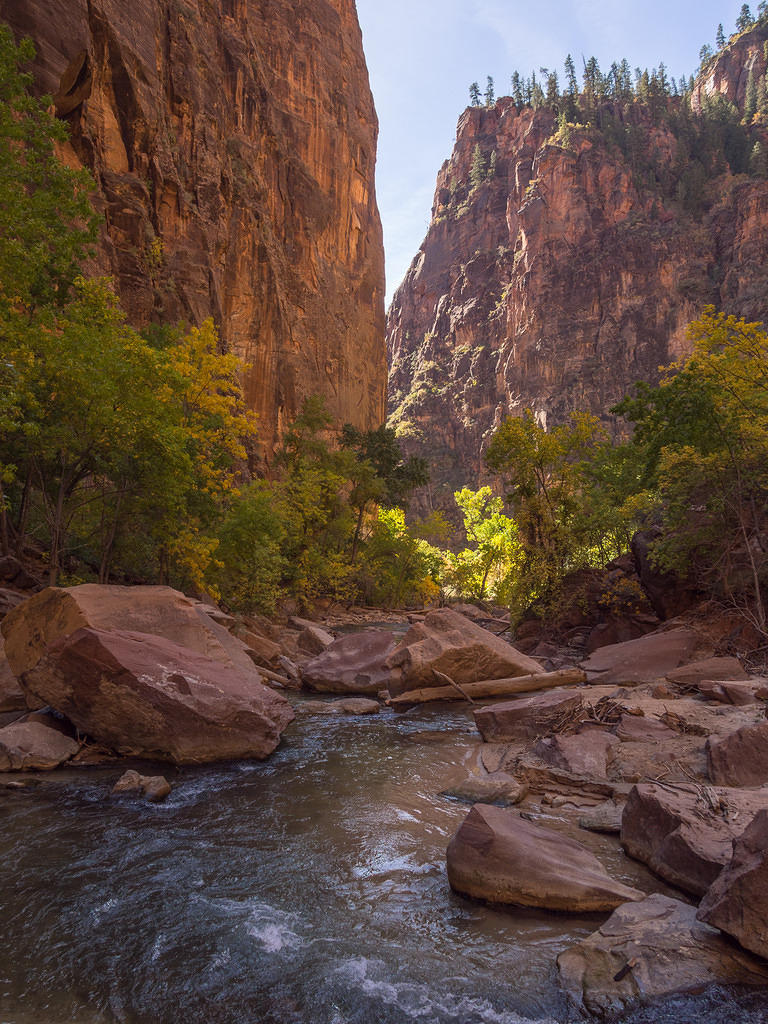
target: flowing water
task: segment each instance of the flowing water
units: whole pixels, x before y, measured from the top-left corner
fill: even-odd
[[[432,707],[397,716],[391,712],[360,719],[300,716],[270,761],[172,771],[173,794],[160,806],[109,793],[118,769],[55,775],[23,789],[0,790],[0,1024],[367,1024],[516,1024],[565,1021],[570,1018],[557,986],[554,962],[559,951],[595,929],[602,919],[495,910],[453,895],[445,879],[445,847],[468,808],[439,794],[442,789],[471,770],[479,747],[466,710]],[[634,1020],[641,1024],[762,1024],[768,1017],[763,1000],[716,991],[696,999],[681,999]],[[609,870],[637,884],[637,869],[615,853]]]

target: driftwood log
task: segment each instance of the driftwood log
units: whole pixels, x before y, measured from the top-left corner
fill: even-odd
[[[403,706],[438,701],[468,699],[502,697],[519,693],[551,688],[563,685],[574,685],[586,682],[586,675],[582,670],[575,668],[567,668],[555,671],[522,676],[463,683],[460,689],[454,684],[447,686],[439,686],[408,691],[389,699],[388,704],[395,708]]]

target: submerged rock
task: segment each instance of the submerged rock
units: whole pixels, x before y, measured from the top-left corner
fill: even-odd
[[[625,903],[592,935],[560,954],[557,963],[561,984],[570,1000],[580,1012],[606,1018],[673,994],[702,989],[712,983],[761,986],[768,985],[768,967],[723,938],[716,930],[696,920],[696,908],[669,897],[654,893],[641,902]]]
[[[350,697],[345,699],[334,701],[305,701],[298,705],[298,710],[303,713],[329,715],[348,715],[359,716],[379,713],[381,707],[378,701],[365,698]]]
[[[116,794],[139,791],[151,802],[159,802],[169,795],[172,789],[170,783],[162,776],[145,776],[134,770],[127,770],[113,786],[112,793]]]
[[[448,878],[452,888],[465,895],[491,902],[578,913],[611,910],[626,901],[643,899],[643,893],[611,878],[597,859],[581,844],[561,834],[534,824],[512,811],[484,804],[475,804],[451,841],[447,851]]]
[[[475,803],[479,802],[488,804],[513,805],[518,803],[524,799],[528,792],[528,786],[505,772],[495,772],[482,776],[470,776],[462,782],[444,791],[442,795],[470,803]]]

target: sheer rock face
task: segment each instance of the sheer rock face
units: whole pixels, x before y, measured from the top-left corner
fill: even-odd
[[[425,239],[391,305],[388,315],[390,423],[414,446],[435,459],[431,494],[422,496],[423,507],[453,508],[451,492],[461,486],[490,482],[481,455],[502,419],[531,407],[541,424],[561,424],[575,408],[603,415],[639,380],[658,381],[660,367],[688,353],[686,326],[708,303],[753,321],[766,318],[766,266],[768,254],[768,182],[727,174],[706,185],[705,211],[687,212],[677,198],[665,198],[633,172],[632,161],[597,132],[574,130],[567,146],[557,143],[555,117],[548,109],[518,111],[511,98],[502,98],[491,108],[468,108],[459,120],[454,152],[438,174],[431,224]],[[677,142],[666,126],[654,126],[645,107],[635,104],[615,112],[621,132],[631,128],[662,175],[674,175]],[[475,146],[489,165],[495,151],[495,172],[470,190]],[[763,68],[762,35],[754,44],[761,52],[756,71]]]
[[[244,382],[248,404],[258,415],[265,456],[307,395],[322,394],[336,420],[370,428],[383,422],[385,381],[383,245],[374,189],[377,125],[353,0],[36,0],[0,0],[0,15],[18,35],[30,35],[38,52],[34,73],[40,89],[54,95],[57,111],[70,125],[72,137],[64,157],[93,171],[106,221],[100,253],[101,270],[112,273],[133,324],[216,318],[224,345],[250,365]]]

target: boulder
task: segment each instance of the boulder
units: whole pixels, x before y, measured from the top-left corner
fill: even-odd
[[[675,668],[666,674],[666,678],[671,682],[686,686],[697,686],[702,680],[746,680],[750,677],[736,657],[716,657],[705,659]]]
[[[80,730],[119,753],[181,763],[196,763],[238,758],[264,758],[279,744],[281,730],[295,717],[288,701],[242,673],[234,666],[153,635],[115,630],[108,631],[83,628],[48,645],[47,653],[23,674],[25,688],[64,714]]]
[[[495,742],[511,740],[528,740],[536,738],[554,730],[563,722],[577,716],[582,709],[583,703],[580,695],[566,692],[551,691],[538,694],[530,697],[499,703],[476,709],[474,715],[476,725],[485,742]]]
[[[758,812],[742,834],[734,840],[732,858],[706,893],[700,905],[697,918],[727,933],[743,947],[768,960],[768,809]]]
[[[27,706],[24,694],[5,657],[3,639],[0,634],[0,713],[10,712],[20,710],[25,710]]]
[[[243,628],[235,629],[235,635],[244,645],[246,652],[257,666],[268,667],[278,662],[282,654],[282,648],[275,642],[259,633]]]
[[[392,633],[375,628],[371,628],[337,638],[323,653],[305,663],[301,670],[303,683],[309,689],[320,692],[353,693],[376,696],[380,690],[389,688],[393,679],[393,673],[386,663],[386,659],[397,643]]]
[[[334,639],[333,635],[318,625],[310,623],[300,631],[298,638],[298,650],[305,654],[314,655],[322,653],[332,644]]]
[[[70,735],[63,731],[59,722],[51,716],[43,713],[36,713],[23,720],[15,722],[0,729],[0,771],[35,770],[49,770],[57,767],[74,756],[80,748],[80,744]]]
[[[716,785],[739,787],[759,786],[768,781],[768,720],[755,725],[742,727],[720,741],[712,737],[707,742],[707,757],[709,776]]]
[[[575,775],[581,776],[605,778],[612,749],[620,742],[615,736],[599,728],[589,728],[574,734],[541,738],[532,751],[546,763]]]
[[[393,671],[394,678],[389,687],[393,695],[414,689],[445,685],[436,672],[448,677],[458,684],[542,673],[543,667],[531,658],[519,652],[507,642],[451,609],[438,609],[428,613],[422,622],[413,624],[403,639],[388,656],[387,664]]]
[[[581,844],[559,833],[532,823],[510,810],[484,804],[475,804],[449,844],[447,852],[447,870],[451,887],[464,895],[491,902],[577,913],[610,911],[625,901],[643,899],[643,893],[610,878],[599,861]]]
[[[462,782],[444,791],[441,795],[469,803],[477,803],[496,804],[504,806],[513,805],[522,801],[528,793],[527,785],[504,772],[496,772],[481,776],[470,776]]]
[[[580,664],[590,681],[602,685],[630,685],[651,682],[663,677],[688,659],[695,649],[697,642],[696,633],[684,627],[663,632],[652,633],[628,642],[601,647]]]
[[[768,967],[723,938],[716,930],[696,920],[696,908],[657,893],[639,902],[625,903],[593,934],[561,953],[557,960],[560,982],[569,999],[582,1014],[610,1018],[673,994],[700,990],[712,984],[761,986],[768,985]]]
[[[134,770],[128,770],[118,779],[112,790],[113,795],[128,792],[140,792],[151,802],[159,802],[169,795],[172,788],[164,776],[144,776]]]
[[[622,804],[609,800],[592,808],[581,815],[578,820],[579,827],[585,830],[600,833],[619,834],[621,830],[621,821],[623,810]]]
[[[621,843],[629,855],[643,862],[667,882],[698,897],[704,894],[731,858],[732,842],[760,810],[768,808],[768,789],[749,791],[683,784],[639,784],[631,790],[622,818]]]
[[[157,586],[126,587],[87,584],[69,588],[46,588],[9,613],[0,626],[5,639],[6,655],[13,672],[24,685],[23,675],[36,664],[45,651],[46,645],[86,627],[99,630],[124,630],[157,636],[239,670],[247,678],[257,683],[260,677],[243,644],[207,614],[204,606],[169,587]]]
[[[305,713],[332,715],[348,715],[359,716],[379,713],[380,705],[378,701],[366,698],[356,697],[350,697],[335,701],[305,701],[298,705],[298,710]]]
[[[662,743],[677,739],[679,734],[657,718],[642,715],[622,714],[617,729],[616,735],[621,742],[640,743]]]
[[[768,680],[762,679],[752,679],[748,681],[712,680],[702,680],[698,685],[698,689],[701,695],[709,700],[715,700],[726,705],[737,706],[746,706],[752,704],[758,704],[768,698]]]

